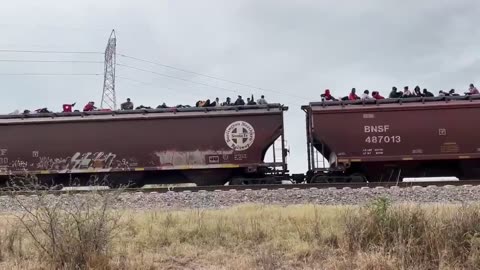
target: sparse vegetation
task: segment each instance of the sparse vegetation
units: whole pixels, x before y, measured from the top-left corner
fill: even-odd
[[[188,210],[170,211],[116,212],[111,209],[105,194],[93,193],[96,199],[90,195],[73,197],[69,207],[56,204],[49,194],[34,201],[43,202],[33,210],[3,216],[0,220],[0,269],[139,269],[283,269],[478,269],[480,265],[480,205],[392,205],[388,200],[380,198],[365,206],[360,207],[303,205],[283,207],[277,206],[247,205],[221,210]],[[81,203],[91,202],[90,206]]]

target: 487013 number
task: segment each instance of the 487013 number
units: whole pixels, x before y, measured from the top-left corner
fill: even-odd
[[[368,136],[367,138],[366,136],[365,142],[370,144],[389,143],[401,143],[401,136]]]

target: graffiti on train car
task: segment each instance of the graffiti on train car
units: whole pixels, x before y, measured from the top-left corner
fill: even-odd
[[[2,148],[0,148],[0,167],[3,167],[8,166],[9,160],[7,155],[8,149]]]
[[[233,151],[214,151],[210,150],[204,151],[199,150],[191,151],[168,151],[154,152],[157,158],[160,166],[170,166],[193,165],[200,165],[215,164],[231,162],[233,159]]]
[[[77,152],[70,157],[62,158],[55,158],[47,156],[39,156],[35,166],[36,169],[45,170],[76,170],[93,169],[124,168],[124,169],[136,164],[136,163],[131,160],[124,159],[116,159],[117,155],[113,153],[109,152],[108,153],[102,152]]]

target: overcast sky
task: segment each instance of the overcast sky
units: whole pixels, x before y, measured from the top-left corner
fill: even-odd
[[[117,93],[119,102],[130,96],[136,105],[156,106],[164,102],[170,105],[193,104],[197,99],[234,97],[238,91],[244,96],[265,94],[268,101],[287,104],[290,108],[286,116],[287,141],[292,151],[288,161],[294,173],[306,170],[304,115],[299,106],[318,99],[323,89],[330,88],[335,96],[345,96],[351,88],[377,90],[387,95],[391,86],[418,85],[433,91],[455,88],[459,92],[466,90],[470,82],[478,82],[480,48],[480,2],[473,0],[448,1],[444,0],[400,1],[379,0],[347,1],[260,1],[256,0],[220,1],[154,1],[88,0],[78,1],[30,0],[4,1],[0,10],[0,49],[80,51],[103,51],[112,28],[117,32],[117,52],[123,54],[263,88],[274,91],[264,91],[202,77],[132,60],[119,56],[117,62],[231,90],[227,91],[163,77],[118,66],[117,75],[131,80],[117,78]],[[2,98],[0,102],[3,112],[44,107],[54,110],[61,110],[61,103],[77,102],[82,106],[89,100],[100,102],[104,76],[0,76],[2,83]],[[0,61],[0,73],[103,73],[103,64],[88,63],[16,63]],[[28,54],[0,52],[0,59],[102,61],[102,55],[88,54]]]

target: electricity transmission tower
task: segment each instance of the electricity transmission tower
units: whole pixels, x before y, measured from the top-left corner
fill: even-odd
[[[115,110],[117,109],[115,87],[115,77],[116,55],[116,39],[115,30],[112,30],[110,37],[109,37],[107,46],[105,50],[104,71],[104,81],[102,98],[101,105],[101,109],[108,109]]]

